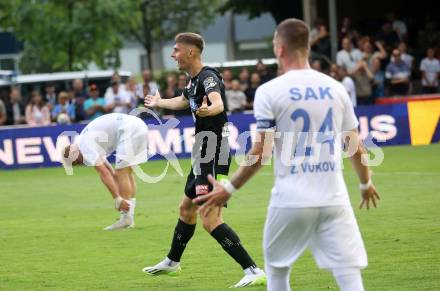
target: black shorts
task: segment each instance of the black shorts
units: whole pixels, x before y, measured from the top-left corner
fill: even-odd
[[[222,145],[216,148],[215,158],[208,162],[204,163],[200,163],[200,167],[197,167],[194,163],[189,174],[188,175],[184,191],[186,196],[191,199],[193,199],[197,196],[206,194],[212,191],[213,187],[206,176],[211,175],[215,178],[219,176],[226,176],[228,175],[231,162],[231,158],[229,150],[229,146],[226,140],[226,143],[222,143]],[[202,158],[205,155],[205,151],[202,147],[201,152]]]

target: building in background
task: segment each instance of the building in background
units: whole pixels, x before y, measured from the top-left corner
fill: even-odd
[[[20,57],[20,53],[23,48],[22,43],[17,40],[11,32],[5,31],[0,31],[0,70],[5,70],[18,71],[18,64]]]

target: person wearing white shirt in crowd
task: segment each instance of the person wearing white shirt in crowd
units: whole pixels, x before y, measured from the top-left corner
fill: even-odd
[[[355,84],[352,78],[347,74],[347,70],[343,67],[342,66],[338,66],[338,76],[340,81],[346,90],[349,96],[352,103],[353,107],[357,107],[357,102],[356,89]]]
[[[401,20],[399,20],[394,12],[390,12],[387,16],[388,21],[391,23],[392,27],[392,28],[398,35],[401,40],[406,38],[407,36],[407,27],[405,23]]]
[[[112,80],[110,90],[107,91],[104,97],[106,102],[106,111],[116,113],[128,113],[131,109],[132,104],[130,94],[126,90],[121,87],[119,82],[115,80]]]
[[[435,58],[435,52],[433,48],[427,48],[427,56],[421,61],[420,66],[420,70],[422,74],[422,93],[427,94],[433,94],[438,92],[439,81],[438,83],[440,68],[440,61]]]
[[[268,284],[267,291],[289,291],[291,267],[306,249],[310,248],[319,267],[331,271],[341,291],[364,291],[361,270],[367,266],[367,257],[363,241],[350,202],[342,170],[342,144],[345,140],[346,148],[352,149],[350,158],[359,178],[362,201],[360,206],[369,208],[370,202],[376,207],[376,201],[379,197],[371,180],[371,174],[364,160],[367,153],[361,142],[357,129],[359,125],[347,92],[339,82],[328,76],[311,69],[308,60],[310,51],[308,27],[303,21],[296,19],[286,19],[277,26],[273,41],[275,54],[284,74],[260,86],[257,90],[254,103],[254,112],[257,126],[254,144],[245,159],[246,163],[233,174],[231,180],[219,183],[210,175],[209,179],[215,188],[208,194],[199,196],[192,201],[205,204],[199,208],[200,215],[207,215],[217,207],[222,205],[271,159],[274,144],[275,178],[264,231],[263,245]],[[349,134],[350,138],[343,139],[342,133]]]
[[[137,83],[135,78],[134,77],[130,77],[127,81],[126,88],[126,92],[129,94],[131,102],[131,106],[132,108],[136,108],[139,104],[140,99],[137,96]]]
[[[401,41],[398,46],[398,48],[401,53],[401,58],[404,63],[412,70],[413,69],[413,65],[414,57],[407,52],[407,46],[406,42],[402,41]],[[394,62],[394,57],[393,58],[392,56],[391,61]]]
[[[233,79],[231,83],[231,88],[227,90],[225,90],[226,100],[227,98],[228,111],[231,112],[235,112],[242,111],[245,109],[246,103],[246,96],[242,90],[241,92],[241,86],[240,82],[236,79]]]
[[[342,47],[343,49],[338,52],[336,56],[336,62],[338,66],[342,66],[346,68],[348,73],[348,74],[352,74],[357,71],[357,67],[360,60],[361,61],[363,57],[363,53],[358,49],[353,47],[352,40],[348,37],[344,37],[342,40]]]
[[[136,91],[137,98],[141,99],[137,102],[140,104],[143,104],[145,95],[155,95],[159,88],[158,84],[152,79],[152,74],[150,70],[146,69],[142,71],[142,75],[143,83],[141,83],[137,84]]]

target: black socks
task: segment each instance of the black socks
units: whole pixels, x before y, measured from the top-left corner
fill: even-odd
[[[195,224],[187,224],[179,219],[177,224],[175,230],[172,242],[171,248],[167,257],[171,260],[176,262],[180,262],[181,257],[185,249],[187,244],[193,235],[195,230],[196,226]]]
[[[211,233],[211,234],[220,244],[223,248],[236,262],[240,264],[243,269],[246,269],[250,267],[256,267],[255,263],[249,255],[241,244],[238,236],[227,224],[223,223],[215,228]]]

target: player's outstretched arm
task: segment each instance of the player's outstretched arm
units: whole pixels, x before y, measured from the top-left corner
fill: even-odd
[[[101,163],[101,164],[95,166],[95,168],[99,175],[101,179],[101,180],[107,188],[111,194],[115,202],[115,208],[122,211],[127,212],[129,211],[129,206],[128,202],[121,198],[119,194],[119,188],[114,176],[114,174],[110,171],[108,167],[105,163]]]
[[[155,95],[149,95],[145,96],[144,101],[144,105],[147,107],[157,107],[172,110],[179,110],[184,109],[189,107],[189,103],[188,101],[183,95],[179,96],[169,99],[162,99],[158,90],[157,90]]]
[[[214,91],[214,92],[209,93],[208,96],[204,96],[204,98],[202,104],[197,111],[196,114],[201,117],[212,116],[214,116],[224,111],[224,106],[223,102],[219,93]],[[208,98],[211,103],[212,104],[208,106]]]
[[[213,184],[214,188],[212,192],[198,197],[193,200],[197,205],[201,202],[205,202],[199,209],[200,215],[207,216],[214,207],[222,207],[230,198],[232,193],[240,188],[271,158],[273,145],[274,132],[270,131],[257,131],[256,141],[246,156],[244,163],[240,167],[233,175],[230,181],[228,181],[223,184],[216,181],[212,176],[208,176],[209,181]]]
[[[375,187],[372,182],[371,177],[371,171],[370,171],[365,158],[368,154],[360,139],[357,129],[354,129],[351,135],[351,138],[346,140],[346,149],[354,145],[348,143],[355,143],[356,149],[354,153],[350,158],[352,164],[357,174],[360,181],[360,187],[362,199],[360,206],[360,210],[365,206],[368,210],[370,207],[370,201],[376,209],[377,205],[377,200],[380,200],[379,194],[377,192]]]

